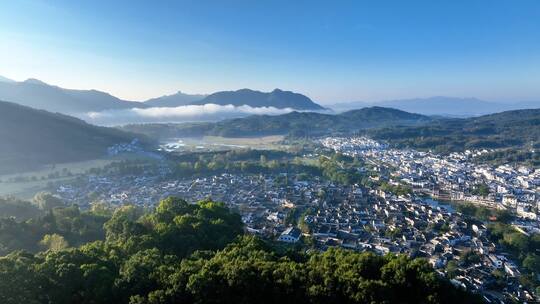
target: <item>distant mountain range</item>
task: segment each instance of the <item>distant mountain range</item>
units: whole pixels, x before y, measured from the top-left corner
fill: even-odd
[[[324,110],[323,107],[313,102],[311,99],[304,95],[297,93],[276,89],[268,93],[247,89],[243,89],[235,91],[227,91],[217,92],[210,95],[199,101],[192,102],[191,104],[201,105],[204,104],[211,104],[226,105],[230,104],[236,106],[248,105],[252,107],[274,107],[280,109],[290,108],[296,110]]]
[[[277,89],[267,93],[249,89],[241,89],[234,91],[222,91],[207,95],[192,95],[179,92],[175,94],[163,96],[145,101],[144,105],[151,107],[175,107],[189,105],[202,105],[207,104],[228,105],[241,106],[245,105],[253,107],[272,107],[280,109],[284,109],[289,108],[295,110],[312,110],[317,111],[326,109],[314,102],[307,96],[297,93]]]
[[[281,115],[253,115],[248,117],[226,120],[214,123],[160,124],[129,125],[121,129],[142,134],[155,138],[190,137],[194,136],[213,135],[228,137],[259,136],[264,135],[289,135],[294,137],[315,136],[330,134],[351,134],[365,129],[395,126],[409,126],[425,124],[432,121],[431,117],[378,106],[349,111],[337,115],[312,112],[293,112]]]
[[[115,97],[107,93],[95,90],[78,90],[66,89],[49,85],[36,79],[29,79],[23,82],[3,81],[0,82],[0,100],[12,102],[38,109],[67,114],[73,114],[94,111],[102,111],[108,109],[121,109],[137,107],[145,107],[142,103],[125,101]]]
[[[52,113],[42,110],[38,110],[12,103],[0,101],[0,173],[17,172],[33,168],[40,165],[93,159],[105,156],[109,147],[119,143],[128,143],[139,136],[111,128],[93,126],[81,120],[65,115]]]
[[[435,115],[457,117],[466,117],[482,115],[511,110],[534,108],[540,108],[540,102],[496,102],[486,101],[475,98],[457,98],[451,97],[437,96],[428,98],[405,99],[376,102],[361,102],[341,103],[332,105],[329,107],[338,112],[370,106],[378,106],[394,108],[409,112],[417,113],[427,115]]]
[[[157,107],[176,107],[188,105],[198,105],[209,104],[242,106],[247,105],[253,107],[272,107],[280,109],[289,108],[295,110],[324,110],[324,108],[302,94],[277,89],[271,92],[267,93],[246,89],[235,91],[229,91],[217,92],[210,95],[191,95],[180,92],[170,95],[150,99],[144,102],[137,102],[122,100],[107,93],[95,90],[80,90],[66,89],[48,84],[36,79],[30,79],[20,82],[13,81],[4,77],[0,77],[0,99],[39,109],[73,115],[89,112],[98,112],[108,110]]]
[[[39,109],[82,117],[83,113],[136,108],[165,107],[177,107],[189,105],[200,105],[209,104],[241,106],[246,105],[256,108],[265,107],[303,111],[317,111],[328,110],[304,95],[298,93],[276,89],[270,92],[262,92],[249,89],[242,89],[234,91],[221,91],[209,95],[199,94],[188,94],[181,92],[150,99],[144,102],[138,102],[123,100],[107,93],[95,90],[80,90],[66,89],[48,84],[36,79],[29,79],[25,81],[19,82],[0,76],[0,99]],[[328,107],[339,113],[355,109],[375,106],[399,109],[408,112],[435,116],[458,117],[468,117],[488,114],[511,110],[540,108],[540,102],[495,102],[482,100],[475,98],[460,98],[437,96],[438,97],[393,100],[374,102],[355,102],[334,104]]]

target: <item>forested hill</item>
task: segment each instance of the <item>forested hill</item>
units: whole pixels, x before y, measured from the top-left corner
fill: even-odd
[[[172,137],[183,137],[209,135],[215,135],[227,137],[235,137],[269,135],[289,135],[294,137],[317,136],[332,134],[350,134],[364,129],[394,126],[406,126],[424,124],[431,121],[430,117],[389,108],[377,107],[370,107],[354,110],[335,115],[312,112],[293,112],[281,115],[255,115],[243,118],[227,120],[215,123],[183,124],[177,124],[161,125],[157,124],[147,125],[134,125],[123,127],[127,130],[161,138]]]
[[[435,120],[431,123],[419,126],[402,127],[398,128],[394,127],[366,131],[367,134],[377,139],[386,140],[399,147],[410,147],[420,149],[430,149],[442,152],[462,151],[466,149],[491,148],[538,148],[540,144],[540,109],[530,109],[509,111],[465,119],[447,119]]]
[[[286,134],[297,136],[317,136],[322,134],[339,133],[350,133],[364,129],[388,126],[416,124],[429,121],[429,117],[388,108],[376,107],[370,107],[357,110],[353,110],[336,115],[307,112],[294,112],[282,115],[274,116],[255,116],[218,122],[211,131],[213,135],[228,136],[257,135]]]
[[[47,251],[35,254],[16,250],[0,258],[0,304],[77,303],[115,303],[148,304],[199,303],[289,303],[301,304],[348,303],[480,303],[479,297],[454,286],[447,280],[438,275],[425,259],[410,259],[404,255],[378,256],[372,253],[361,253],[334,248],[322,253],[304,248],[290,246],[284,248],[251,236],[243,235],[243,226],[240,216],[229,211],[222,202],[204,201],[192,204],[177,198],[169,198],[160,202],[155,210],[146,213],[142,208],[126,205],[113,210],[102,204],[88,211],[81,211],[75,206],[65,208],[55,207],[40,218],[19,223],[13,218],[0,218],[0,244],[28,246],[34,244]],[[90,243],[76,246],[85,241]]]
[[[107,148],[118,143],[129,143],[136,135],[111,128],[99,127],[88,124],[81,120],[69,116],[38,110],[8,102],[0,102],[0,173],[19,171],[32,168],[38,165],[92,159],[106,155]]]

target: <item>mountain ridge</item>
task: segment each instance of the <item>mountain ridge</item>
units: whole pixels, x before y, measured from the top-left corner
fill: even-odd
[[[263,92],[246,88],[234,91],[222,91],[211,94],[199,101],[191,103],[195,105],[210,104],[242,106],[243,105],[247,105],[253,107],[274,107],[279,109],[290,108],[296,110],[324,110],[325,108],[314,102],[308,97],[302,94],[289,91],[284,91],[279,89],[275,89],[270,92]]]
[[[190,105],[200,105],[209,104],[260,107],[272,107],[280,109],[288,109],[304,111],[323,111],[328,109],[316,103],[308,97],[299,93],[277,89],[270,92],[263,92],[246,88],[234,91],[219,91],[208,95],[204,94],[187,94],[180,91],[176,93],[149,99],[143,102],[129,101],[118,98],[106,92],[95,90],[68,89],[46,83],[38,79],[32,78],[19,82],[0,76],[0,99],[39,109],[71,115],[77,115],[83,113],[123,109],[158,107],[176,107]],[[393,108],[408,112],[426,115],[438,115],[450,117],[468,117],[488,114],[511,110],[536,108],[540,107],[540,101],[510,102],[499,102],[487,101],[473,97],[464,98],[441,96],[391,100],[376,102],[358,102],[340,103],[328,106],[338,112],[374,106]]]
[[[88,90],[74,89],[68,89],[46,83],[38,79],[32,78],[19,82],[8,79],[0,76],[0,100],[5,100],[34,108],[71,115],[76,115],[89,112],[136,108],[163,107],[176,107],[190,105],[199,105],[210,104],[259,107],[272,107],[280,109],[289,108],[295,110],[325,110],[325,108],[314,102],[308,97],[299,93],[277,89],[267,93],[249,89],[242,89],[234,91],[219,91],[209,95],[201,94],[187,94],[180,91],[176,93],[149,99],[143,102],[139,102],[124,100],[105,92],[93,89]]]

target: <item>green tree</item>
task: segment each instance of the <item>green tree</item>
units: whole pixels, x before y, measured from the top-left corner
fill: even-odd
[[[45,250],[58,251],[68,248],[69,246],[68,242],[66,241],[64,237],[60,235],[55,233],[56,234],[46,234],[40,242],[40,244]]]
[[[33,267],[36,262],[36,258],[31,254],[20,252],[16,252],[4,257],[0,257],[0,303],[11,304],[27,303],[32,304],[44,303],[43,298],[44,290],[41,288],[39,275],[35,272]]]
[[[453,278],[457,276],[459,273],[459,267],[458,263],[454,260],[452,260],[448,262],[445,268],[447,274],[449,278]]]
[[[540,274],[540,256],[536,254],[532,253],[528,253],[522,263],[523,267],[529,271],[533,273]]]

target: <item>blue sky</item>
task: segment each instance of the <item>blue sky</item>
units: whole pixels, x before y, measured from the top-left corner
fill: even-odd
[[[19,80],[32,77],[67,88],[96,88],[126,99],[139,100],[175,92],[203,93],[249,87],[260,90],[279,88],[301,92],[322,103],[363,100],[378,100],[442,95],[464,97],[476,97],[493,100],[540,100],[540,1],[533,0],[371,1],[190,1],[19,1],[0,1],[0,75]]]

